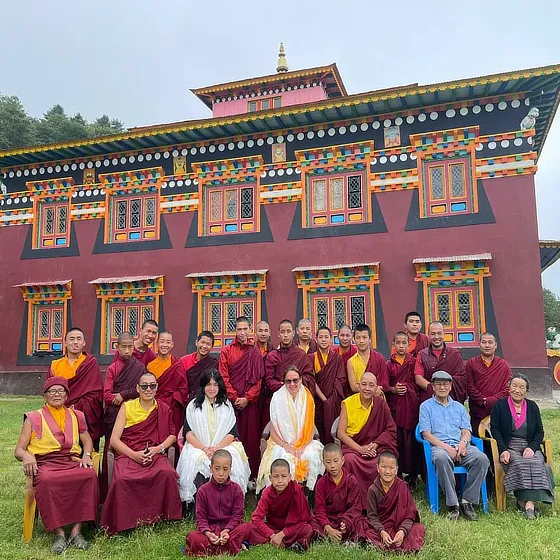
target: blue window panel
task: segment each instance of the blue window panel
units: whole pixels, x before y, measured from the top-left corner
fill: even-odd
[[[458,342],[474,342],[474,333],[472,332],[466,332],[462,333],[458,333]]]
[[[66,239],[56,239],[56,244],[57,246],[66,245]]]
[[[334,344],[338,345],[339,344],[339,340],[338,336],[335,336],[334,339]]]
[[[340,223],[344,222],[344,215],[332,215],[331,218],[331,223]]]
[[[133,233],[129,233],[129,239],[132,240],[137,240],[141,238],[141,236],[140,232],[131,232]]]
[[[454,212],[466,211],[467,210],[467,206],[466,202],[460,202],[456,203],[451,203],[451,211]]]
[[[233,341],[233,339],[226,339],[225,341],[225,345],[230,345]]]
[[[234,232],[238,230],[238,228],[237,224],[229,224],[225,226],[225,231],[228,232]]]
[[[61,351],[62,349],[62,344],[60,343],[54,343],[52,346],[53,351]]]

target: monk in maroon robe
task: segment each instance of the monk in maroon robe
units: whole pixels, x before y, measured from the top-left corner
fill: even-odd
[[[244,510],[244,495],[241,487],[229,478],[232,460],[230,453],[225,450],[218,450],[211,457],[211,476],[210,481],[202,485],[198,490],[196,496],[195,514],[197,530],[189,532],[186,538],[185,555],[203,556],[224,554],[235,555],[240,551],[252,528],[250,524],[242,522]]]
[[[467,397],[467,376],[463,359],[461,353],[456,349],[447,346],[444,341],[445,334],[443,326],[440,322],[434,322],[429,325],[428,335],[430,340],[430,346],[420,351],[417,357],[414,371],[416,382],[420,389],[420,397],[422,402],[433,396],[433,388],[431,384],[432,375],[437,371],[446,371],[453,379],[451,397],[462,405]]]
[[[155,320],[149,319],[143,322],[138,338],[134,342],[132,355],[135,358],[145,366],[152,361],[156,359],[157,355],[151,348],[152,344],[156,341],[158,334],[158,324]],[[119,357],[119,351],[115,352],[113,361],[117,361]]]
[[[344,460],[341,448],[337,444],[332,443],[326,445],[323,451],[323,460],[327,473],[319,479],[315,488],[315,497],[314,518],[311,523],[316,535],[326,537],[335,542],[349,541],[354,542],[366,542],[369,528],[367,521],[362,514],[360,487],[354,476],[343,469]]]
[[[65,338],[66,356],[52,362],[47,371],[47,378],[54,376],[61,376],[68,380],[69,394],[65,406],[83,412],[88,426],[88,432],[94,443],[94,448],[99,451],[99,441],[103,434],[103,382],[97,360],[94,356],[85,352],[85,335],[81,329],[74,327],[67,331]]]
[[[332,337],[330,329],[326,327],[320,327],[317,332],[317,341],[318,349],[312,356],[313,365],[315,373],[316,386],[315,405],[315,424],[319,433],[320,439],[324,444],[330,443],[334,440],[331,435],[331,428],[335,420],[339,415],[347,378],[343,360],[341,356],[335,349],[331,349]]]
[[[404,331],[409,335],[409,347],[408,351],[415,359],[421,349],[427,348],[430,344],[428,336],[420,332],[422,328],[422,321],[419,313],[415,311],[411,311],[406,314],[404,321]],[[394,345],[391,349],[391,355],[396,352]]]
[[[200,385],[200,380],[205,371],[218,369],[218,359],[210,354],[214,344],[214,336],[212,332],[208,331],[203,331],[197,335],[196,344],[196,351],[190,354],[183,356],[180,360],[186,372],[187,381],[189,393],[188,402],[194,399]]]
[[[176,441],[171,412],[167,404],[154,400],[157,385],[154,374],[145,373],[140,379],[136,387],[141,397],[124,403],[119,411],[110,443],[116,454],[110,488],[101,513],[101,526],[112,534],[143,525],[156,523],[161,520],[180,520],[182,516],[182,506],[177,483],[178,475],[169,463],[165,453]]]
[[[219,370],[224,380],[229,398],[233,405],[236,415],[238,435],[248,457],[252,476],[257,477],[260,461],[260,442],[261,434],[256,427],[260,426],[261,419],[260,414],[259,399],[264,371],[264,365],[261,352],[249,339],[250,324],[246,317],[237,317],[236,322],[236,336],[234,342],[224,347],[220,353]]]
[[[284,374],[288,366],[296,366],[298,369],[302,378],[303,385],[309,389],[312,395],[315,395],[315,388],[316,384],[311,361],[308,355],[294,344],[294,330],[292,322],[288,320],[283,320],[279,325],[279,329],[278,333],[280,342],[279,348],[271,351],[266,358],[265,369],[265,384],[266,388],[265,397],[261,413],[261,432],[270,420],[270,415],[269,410],[272,394],[283,386],[283,380]]]
[[[368,490],[367,503],[367,515],[368,521],[373,530],[369,534],[369,539],[383,550],[408,553],[418,552],[424,544],[425,527],[420,523],[419,513],[407,483],[397,477],[398,464],[395,456],[390,453],[381,453],[378,465],[379,475]]]
[[[347,325],[342,325],[339,329],[337,334],[338,340],[338,345],[337,349],[344,361],[345,367],[348,360],[351,357],[357,352],[357,347],[352,342],[353,338],[353,334],[351,328]]]
[[[283,459],[276,459],[271,466],[271,485],[264,490],[257,506],[252,515],[251,521],[253,526],[248,537],[248,542],[253,545],[269,543],[279,548],[291,548],[297,551],[306,550],[309,546],[313,532],[310,522],[312,518],[310,508],[302,487],[296,482],[290,479],[290,470],[289,463]]]
[[[492,333],[484,333],[480,340],[480,356],[474,357],[468,360],[465,365],[468,382],[469,409],[471,418],[472,434],[478,438],[478,428],[482,419],[489,415],[494,404],[499,400],[509,395],[509,385],[512,375],[509,364],[503,359],[495,355],[497,344],[495,337]]]
[[[337,435],[342,444],[346,470],[355,476],[359,484],[362,501],[362,509],[366,509],[367,503],[367,491],[377,473],[377,456],[384,451],[390,451],[397,454],[397,442],[396,427],[387,404],[384,398],[375,396],[378,388],[373,374],[367,372],[362,375],[359,386],[360,392],[349,397],[343,401]],[[368,417],[363,424],[364,412]]]
[[[259,321],[256,325],[255,329],[256,341],[255,346],[259,349],[264,361],[268,354],[273,348],[270,338],[270,328],[269,324],[265,321]]]
[[[159,402],[165,402],[172,411],[173,424],[175,430],[174,434],[178,435],[183,425],[185,416],[185,409],[188,402],[188,394],[189,394],[185,369],[180,361],[171,354],[174,345],[172,333],[165,331],[159,334],[158,341],[158,357],[147,365],[147,370],[156,376],[158,383],[158,387],[156,397]]]
[[[317,349],[317,343],[312,338],[312,322],[306,318],[302,318],[298,323],[296,331],[296,335],[294,340],[296,345],[306,353],[312,355]]]
[[[400,330],[394,335],[393,346],[396,352],[387,362],[387,366],[389,373],[389,390],[386,394],[387,402],[397,428],[397,445],[401,472],[411,475],[411,480],[415,480],[417,474],[422,473],[423,453],[420,444],[416,441],[414,432],[419,419],[419,411],[420,401],[414,375],[415,359],[411,354],[407,353],[408,345],[408,334]]]
[[[133,347],[134,341],[130,333],[123,333],[118,337],[117,346],[118,359],[114,361],[107,369],[104,384],[104,401],[105,405],[104,416],[104,426],[105,444],[103,453],[102,470],[100,478],[100,495],[102,503],[108,491],[107,462],[107,454],[110,446],[109,444],[113,428],[120,407],[122,403],[138,397],[137,386],[139,378],[146,370],[143,364],[133,357]]]

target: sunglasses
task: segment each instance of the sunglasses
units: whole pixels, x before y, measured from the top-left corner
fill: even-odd
[[[142,384],[139,384],[139,387],[144,391],[149,390],[147,389],[154,390],[157,388],[157,383],[146,383]]]
[[[292,384],[297,384],[302,380],[300,379],[288,379],[290,380],[285,380],[285,384],[287,385]]]

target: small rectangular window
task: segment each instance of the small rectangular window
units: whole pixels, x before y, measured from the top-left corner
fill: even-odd
[[[110,205],[111,209],[108,242],[111,243],[118,243],[132,241],[138,241],[153,240],[157,239],[159,222],[158,201],[157,197],[152,195],[137,195],[132,197],[111,198]]]
[[[270,109],[270,100],[268,99],[263,99],[261,104],[261,108],[262,110],[266,110]]]
[[[59,203],[53,202],[39,201],[37,207],[38,215],[34,225],[35,238],[34,239],[34,248],[38,249],[60,247],[68,247],[70,240],[70,207],[69,202]]]
[[[59,352],[63,350],[63,337],[65,328],[64,305],[46,304],[32,304],[31,310],[33,321],[31,336],[31,345],[29,348],[29,353],[38,352]]]
[[[256,187],[245,185],[233,186],[229,185],[225,187],[205,187],[203,194],[203,203],[200,207],[202,225],[202,232],[206,235],[220,235],[232,233],[244,233],[257,231],[256,213]]]
[[[356,325],[364,323],[369,324],[370,317],[369,315],[370,297],[363,292],[349,291],[348,292],[335,294],[326,296],[322,294],[310,294],[310,299],[313,327],[315,331],[321,326],[327,326],[334,332],[338,330],[344,324],[350,325],[353,329]]]
[[[257,107],[257,101],[249,101],[248,104],[248,112],[255,112],[258,110]]]
[[[105,338],[102,339],[102,353],[108,354],[116,349],[118,336],[124,332],[128,332],[134,337],[138,336],[141,329],[141,325],[145,320],[152,319],[156,319],[156,306],[155,302],[128,302],[106,302],[106,314],[108,321]]]
[[[280,108],[282,105],[282,98],[280,97],[275,97],[273,101],[274,105],[274,108]]]
[[[245,298],[234,298],[206,296],[203,299],[203,312],[201,316],[201,326],[203,330],[209,330],[215,335],[215,347],[220,348],[234,341],[236,327],[235,322],[237,317],[243,315],[249,319],[251,326],[260,319],[256,316],[256,297]],[[254,334],[253,330],[250,334]]]

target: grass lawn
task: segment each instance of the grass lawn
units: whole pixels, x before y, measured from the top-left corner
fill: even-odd
[[[544,507],[543,515],[534,522],[526,522],[520,513],[516,513],[513,499],[508,497],[508,513],[497,513],[492,503],[490,516],[481,515],[479,522],[460,521],[456,523],[449,523],[443,514],[435,516],[429,511],[422,486],[415,495],[423,522],[427,528],[425,548],[417,558],[444,559],[452,558],[465,559],[557,559],[560,554],[560,519],[552,507]],[[21,427],[22,413],[41,407],[42,398],[0,398],[0,517],[2,521],[0,529],[0,558],[19,560],[54,558],[50,553],[51,536],[46,534],[40,520],[36,521],[33,541],[27,545],[22,543],[22,523],[24,478],[20,463],[14,459],[13,452]],[[194,527],[192,520],[185,520],[181,522],[161,524],[154,528],[143,528],[111,539],[91,530],[92,545],[86,553],[70,549],[63,555],[67,558],[109,559],[155,558],[180,559],[186,533]],[[336,558],[340,560],[352,559],[357,560],[384,557],[382,553],[376,551],[342,547],[325,544],[315,544],[305,556],[311,559]],[[543,416],[547,437],[554,441],[554,469],[556,477],[560,482],[560,411],[544,411]],[[258,560],[264,558],[295,558],[294,553],[277,550],[269,546],[261,546],[241,555],[248,560]],[[254,505],[254,496],[248,496],[248,502]],[[557,489],[556,502],[560,496]]]

